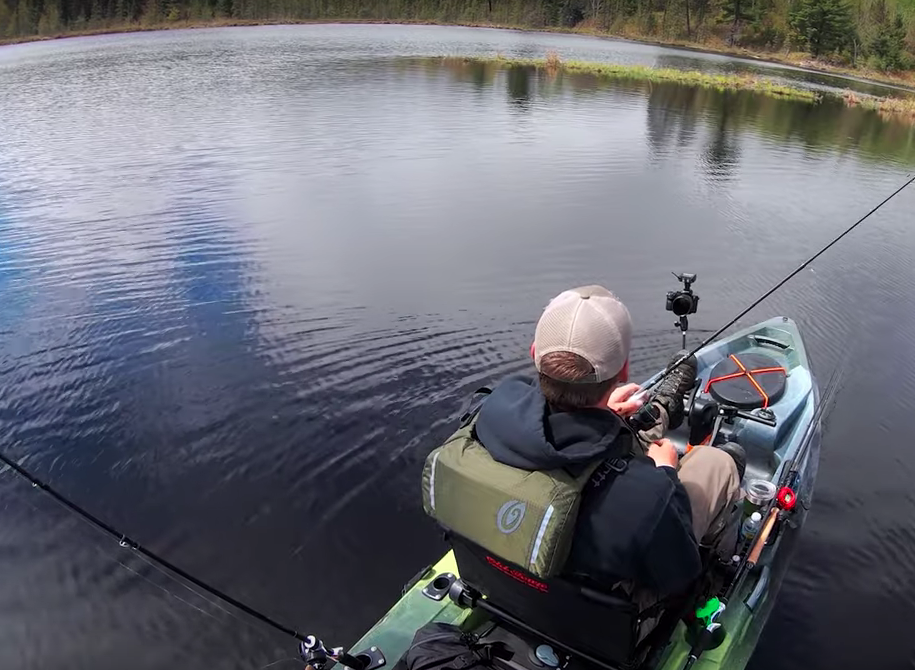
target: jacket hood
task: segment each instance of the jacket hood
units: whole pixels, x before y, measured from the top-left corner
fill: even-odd
[[[596,408],[569,412],[552,412],[541,392],[537,380],[518,376],[508,378],[496,387],[483,404],[477,418],[476,433],[479,440],[495,460],[506,465],[528,470],[549,470],[584,464],[609,457],[619,449],[613,444],[623,427],[619,418],[610,411]]]

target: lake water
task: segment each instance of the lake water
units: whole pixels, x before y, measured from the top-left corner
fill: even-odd
[[[84,38],[0,48],[0,444],[68,495],[171,560],[283,621],[340,645],[351,642],[383,613],[410,577],[444,550],[421,508],[418,477],[424,456],[450,432],[469,390],[508,373],[530,369],[526,354],[537,315],[550,297],[567,287],[600,281],[622,295],[637,324],[632,370],[640,378],[663,364],[679,343],[663,301],[674,271],[697,271],[701,304],[692,341],[714,329],[902,183],[915,166],[915,131],[832,101],[815,107],[752,96],[506,71],[418,57],[480,53],[612,60],[721,71],[763,71],[818,87],[849,86],[831,77],[725,58],[592,38],[472,29],[386,26],[303,26],[183,31]],[[781,596],[752,663],[754,668],[907,667],[915,656],[909,625],[915,615],[915,466],[910,425],[915,387],[915,187],[896,199],[742,322],[786,314],[798,319],[821,381],[850,352],[843,389],[829,421],[815,503]],[[0,668],[88,670],[258,667],[296,654],[292,641],[213,606],[162,576],[6,472],[0,478]]]

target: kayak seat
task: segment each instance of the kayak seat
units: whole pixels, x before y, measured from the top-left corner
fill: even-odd
[[[534,648],[540,644],[547,643],[589,664],[605,668],[621,669],[635,667],[640,650],[638,646],[639,610],[623,593],[597,591],[562,577],[554,577],[544,580],[519,567],[496,556],[466,539],[449,534],[462,584],[470,593],[470,602],[457,603],[482,608],[498,623],[518,632],[526,633]],[[528,654],[518,654],[523,659]]]

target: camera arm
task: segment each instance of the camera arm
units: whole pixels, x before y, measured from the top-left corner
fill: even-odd
[[[693,273],[671,273],[683,284],[683,288],[677,291],[668,292],[666,309],[678,316],[678,321],[673,325],[681,331],[682,339],[682,348],[686,350],[686,334],[689,328],[688,315],[696,313],[698,307],[699,297],[692,291],[692,285],[697,279],[697,275]]]

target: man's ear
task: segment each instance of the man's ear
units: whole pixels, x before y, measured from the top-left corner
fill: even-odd
[[[530,355],[532,360],[535,360],[535,343],[532,342],[532,343],[530,347]]]
[[[629,362],[628,357],[623,367],[617,377],[617,384],[623,384],[629,382]]]

